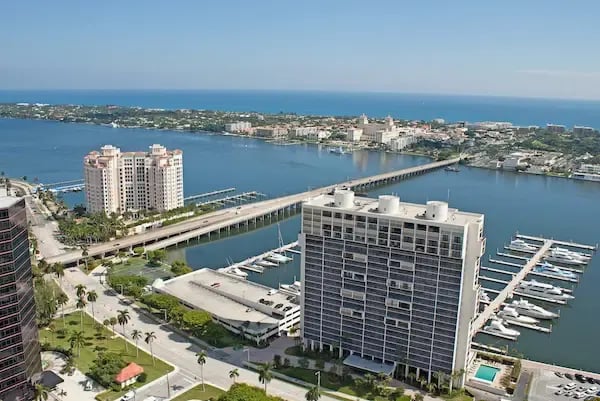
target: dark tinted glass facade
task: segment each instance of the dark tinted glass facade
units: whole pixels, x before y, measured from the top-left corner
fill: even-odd
[[[31,384],[31,379],[41,371],[41,365],[33,287],[25,204],[24,199],[10,198],[0,198],[0,258],[0,398],[4,401],[32,399]]]

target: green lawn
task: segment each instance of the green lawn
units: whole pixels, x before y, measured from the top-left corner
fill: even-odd
[[[224,393],[225,391],[207,384],[205,386],[205,392],[201,384],[200,384],[180,395],[171,400],[176,401],[201,400],[207,400],[212,397],[216,398],[220,395]]]
[[[113,265],[111,270],[111,274],[116,275],[134,275],[146,277],[151,284],[156,278],[172,277],[173,275],[170,270],[170,266],[166,264],[162,264],[161,266],[151,266],[147,264],[148,261],[143,257],[135,256],[137,257],[129,257],[126,262]]]
[[[90,315],[83,313],[83,330],[86,343],[78,356],[78,349],[73,350],[76,367],[84,373],[87,373],[94,362],[99,352],[107,351],[121,354],[125,362],[134,362],[143,367],[147,375],[146,384],[173,370],[171,366],[156,357],[153,365],[152,356],[140,349],[137,356],[136,347],[129,343],[126,351],[125,341],[122,337],[113,335],[112,331],[104,327],[98,332],[94,327],[95,323]],[[65,325],[61,317],[53,320],[54,333],[47,329],[41,329],[39,334],[41,343],[46,343],[66,349],[70,347],[69,341],[70,333],[81,330],[80,312],[75,312],[65,316]],[[108,390],[97,397],[103,400],[113,400],[125,393]],[[58,334],[63,327],[66,331],[65,335]],[[135,327],[126,327],[126,331],[131,331]],[[120,330],[120,326],[115,326],[115,330]],[[136,388],[143,384],[135,384]]]
[[[306,369],[298,367],[279,367],[275,371],[288,376],[296,378],[315,385],[317,384],[317,378],[315,374],[316,370],[310,369]],[[334,381],[330,380],[330,375],[325,372],[322,372],[321,377],[321,385],[326,388],[333,390],[339,391],[343,388],[351,385],[351,382],[347,381],[343,382]]]

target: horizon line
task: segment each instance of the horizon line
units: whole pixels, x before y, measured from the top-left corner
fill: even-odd
[[[494,98],[523,99],[546,100],[581,101],[588,102],[600,102],[600,98],[563,97],[551,96],[538,96],[487,94],[459,93],[427,92],[409,92],[395,91],[373,90],[348,90],[338,89],[334,90],[322,89],[259,89],[211,88],[101,88],[17,88],[10,89],[0,88],[0,92],[89,92],[93,91],[98,92],[183,92],[271,92],[304,93],[357,94],[376,94],[424,96],[457,97]]]

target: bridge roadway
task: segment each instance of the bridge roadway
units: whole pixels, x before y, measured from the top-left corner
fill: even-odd
[[[458,162],[461,158],[455,158],[362,178],[356,179],[296,194],[250,204],[202,215],[180,223],[156,229],[143,233],[91,246],[88,249],[88,257],[104,257],[113,255],[120,251],[128,251],[137,246],[145,246],[149,249],[160,249],[197,239],[205,235],[217,234],[225,230],[233,229],[262,220],[284,215],[286,211],[297,210],[303,201],[319,195],[328,193],[337,188],[347,188],[359,191],[375,186],[383,185],[426,173]],[[80,264],[83,260],[81,250],[67,252],[47,258],[48,263],[62,263],[68,266]]]
[[[544,240],[544,243],[532,257],[527,262],[518,273],[514,275],[510,282],[506,286],[497,296],[476,318],[473,322],[472,327],[472,332],[473,334],[482,329],[485,324],[502,305],[506,300],[514,291],[518,284],[525,279],[525,278],[541,260],[554,243],[552,240]]]

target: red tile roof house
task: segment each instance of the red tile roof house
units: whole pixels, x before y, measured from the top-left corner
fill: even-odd
[[[119,384],[123,388],[124,388],[135,383],[139,375],[144,372],[144,368],[140,366],[133,362],[131,362],[118,373],[115,377],[115,382]]]

